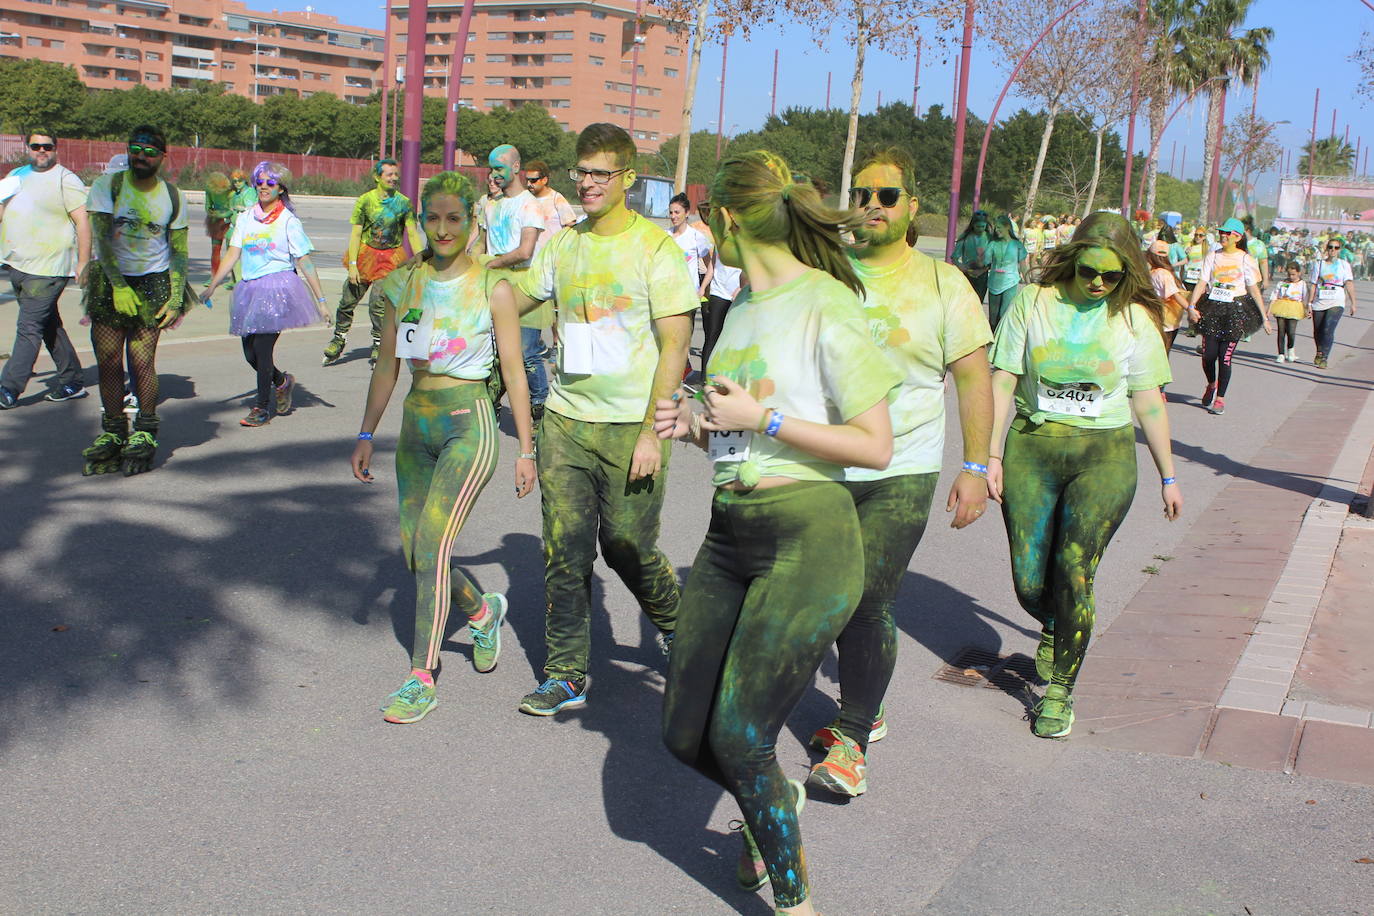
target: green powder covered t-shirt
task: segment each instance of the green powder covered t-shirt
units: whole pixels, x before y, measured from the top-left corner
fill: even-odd
[[[660,352],[653,325],[654,320],[690,312],[698,306],[694,278],[690,277],[680,249],[666,231],[634,213],[628,227],[613,236],[596,235],[586,222],[559,232],[537,253],[529,268],[513,280],[522,293],[540,302],[553,301],[556,313],[557,358],[546,408],[574,420],[617,423],[642,422],[645,418]]]
[[[993,349],[993,366],[1019,376],[1015,394],[1016,412],[1038,424],[1051,421],[1084,428],[1109,429],[1131,425],[1129,393],[1163,386],[1171,381],[1170,367],[1159,330],[1143,307],[1133,303],[1117,315],[1110,314],[1105,300],[1089,307],[1077,306],[1062,296],[1056,288],[1033,285],[1024,288],[1015,298],[999,324]]]
[[[992,342],[992,334],[978,298],[966,278],[956,267],[933,259],[913,249],[899,263],[871,271],[862,260],[853,259],[853,265],[867,292],[862,304],[872,338],[906,377],[889,402],[895,442],[893,459],[885,471],[849,467],[845,479],[868,480],[939,471],[943,454],[945,426],[945,378],[947,365]]]
[[[349,222],[362,228],[362,243],[378,251],[401,247],[406,225],[415,218],[408,198],[398,192],[388,195],[379,189],[375,188],[358,197]]]
[[[707,368],[708,374],[728,377],[746,389],[760,403],[781,412],[785,417],[829,424],[842,424],[884,400],[902,380],[902,373],[872,339],[869,320],[857,295],[823,270],[809,270],[796,279],[762,293],[744,288],[731,306]],[[761,477],[778,476],[804,480],[844,480],[846,470],[760,433],[746,432],[739,437],[739,450],[715,461],[714,485],[720,486],[738,479],[750,484],[753,473]]]

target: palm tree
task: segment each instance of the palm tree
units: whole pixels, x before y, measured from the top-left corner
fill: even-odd
[[[1196,19],[1181,31],[1179,53],[1197,86],[1212,79],[1208,92],[1208,116],[1203,159],[1203,190],[1198,221],[1205,222],[1210,218],[1212,199],[1217,190],[1212,185],[1213,159],[1218,155],[1224,120],[1225,97],[1233,80],[1249,86],[1270,61],[1268,46],[1274,36],[1273,28],[1261,27],[1237,31],[1245,19],[1253,0],[1206,0],[1197,12]]]
[[[1304,144],[1304,153],[1298,159],[1298,174],[1303,175],[1334,176],[1350,175],[1354,170],[1355,148],[1341,138],[1332,136]]]

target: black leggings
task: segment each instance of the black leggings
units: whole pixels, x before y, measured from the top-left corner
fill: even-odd
[[[1298,319],[1292,318],[1276,317],[1277,329],[1277,351],[1279,355],[1284,355],[1287,350],[1295,349],[1296,331],[1298,324]]]
[[[1217,386],[1216,397],[1225,397],[1232,372],[1232,357],[1240,341],[1234,340],[1224,340],[1207,334],[1204,338],[1203,363],[1203,370],[1209,386],[1213,384]]]
[[[731,306],[732,300],[717,296],[711,295],[702,310],[704,340],[703,342],[701,363],[703,377],[709,359],[721,332],[726,314]]]
[[[242,339],[243,350],[246,361],[256,370],[257,382],[255,406],[264,410],[268,409],[272,393],[272,388],[281,384],[283,380],[282,374],[273,364],[273,352],[279,333],[257,333],[245,335]]]

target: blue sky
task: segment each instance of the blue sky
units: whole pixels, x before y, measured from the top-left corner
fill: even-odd
[[[1349,60],[1365,31],[1374,32],[1374,12],[1357,0],[1317,0],[1316,8],[1296,9],[1280,0],[1255,0],[1248,25],[1275,28],[1271,65],[1262,78],[1258,106],[1261,117],[1292,122],[1278,127],[1277,138],[1293,152],[1306,141],[1311,127],[1314,90],[1321,83],[1318,137],[1329,135],[1334,107],[1339,135],[1349,124],[1351,143],[1360,135],[1364,146],[1374,144],[1374,100],[1359,101],[1353,93],[1358,67]],[[778,109],[793,106],[821,107],[825,100],[827,72],[831,74],[831,105],[848,107],[853,50],[835,35],[845,31],[841,22],[828,41],[819,47],[804,26],[791,25],[763,28],[753,41],[732,40],[729,50],[724,125],[728,135],[758,126],[769,112],[774,49],[780,50]],[[1200,175],[1205,105],[1200,100],[1178,114],[1160,146],[1161,166],[1167,170],[1171,151],[1177,149],[1175,172],[1194,179]],[[881,91],[883,102],[911,98],[915,59],[870,51],[867,60],[862,110],[873,111]],[[924,42],[919,103],[922,109],[936,102],[952,109],[955,60],[959,33],[947,34],[948,48]],[[969,92],[969,109],[986,119],[1008,72],[989,43],[975,40]],[[721,47],[709,45],[703,49],[694,127],[714,130],[718,106]],[[312,4],[314,9],[360,25],[383,27],[382,6],[364,15],[357,4],[326,0]],[[1249,89],[1234,94],[1228,102],[1228,114],[1250,109]],[[1008,116],[1022,106],[1035,104],[1016,97],[1014,90],[1003,104],[999,117]],[[1137,150],[1148,150],[1148,134],[1143,116],[1137,125]],[[1261,179],[1261,191],[1275,192],[1275,174]],[[1185,148],[1188,161],[1180,166]]]

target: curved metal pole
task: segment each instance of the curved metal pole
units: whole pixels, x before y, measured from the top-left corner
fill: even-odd
[[[1086,4],[1090,0],[1078,0],[1051,22],[1031,44],[1017,61],[997,98],[984,129],[974,180],[973,207],[977,210],[980,200],[982,179],[990,137],[1001,105],[1014,82],[1020,70],[1043,39],[1063,20],[1071,13]]]
[[[1121,215],[1129,219],[1130,185],[1134,161],[1134,146],[1136,123],[1138,114],[1139,100],[1140,67],[1138,58],[1132,69],[1132,79],[1128,127],[1125,148],[1123,185],[1121,203]],[[1139,0],[1138,15],[1135,39],[1138,54],[1143,41],[1142,34],[1146,16],[1146,0]]]
[[[964,15],[959,77],[956,96],[949,213],[947,223],[945,258],[951,262],[958,219],[967,110],[968,83],[974,28],[975,0],[966,0]]]
[[[1192,89],[1165,119],[1161,128],[1151,147],[1146,159],[1147,164],[1154,158],[1158,150],[1159,145],[1170,122],[1181,110],[1185,106],[1194,99],[1204,86],[1222,77],[1211,77]],[[1148,167],[1141,175],[1137,196],[1139,200],[1143,200],[1145,183],[1148,176]]]

